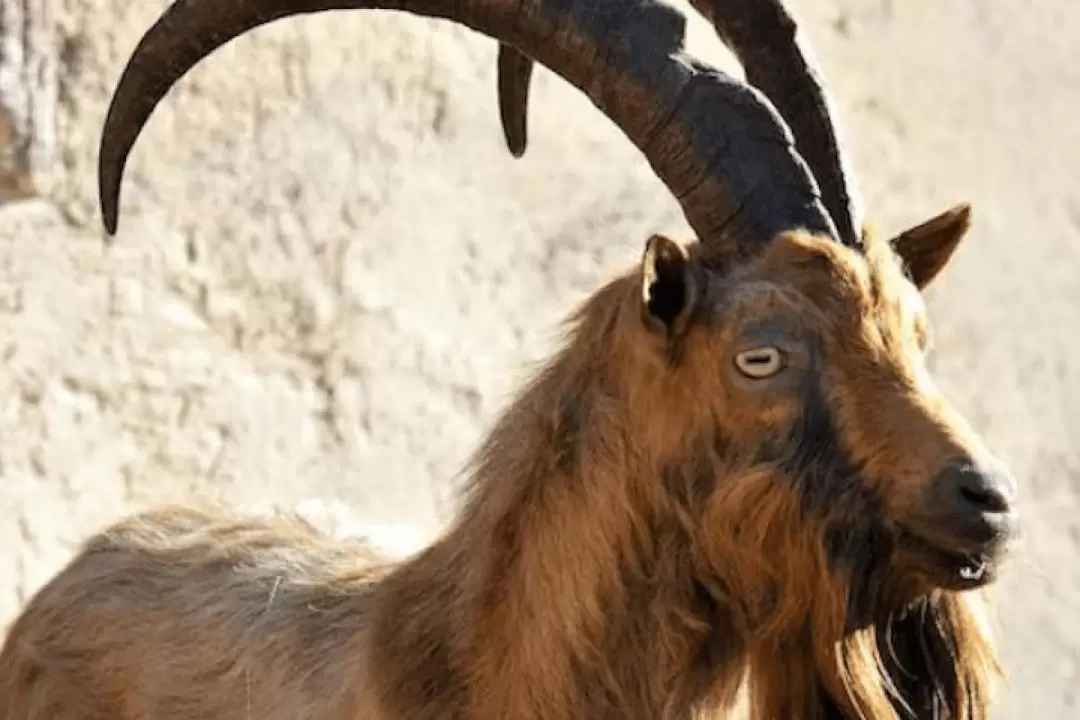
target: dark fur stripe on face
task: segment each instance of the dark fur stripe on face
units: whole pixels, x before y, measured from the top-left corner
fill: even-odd
[[[799,417],[789,438],[777,440],[778,446],[774,447],[768,460],[778,463],[781,468],[795,483],[807,514],[820,518],[831,517],[844,505],[864,500],[859,468],[842,446],[834,419],[820,386],[815,382],[806,382],[801,390],[802,405]]]
[[[803,402],[799,417],[789,438],[777,440],[767,453],[766,461],[776,463],[795,485],[806,517],[826,522],[826,539],[830,563],[854,581],[849,588],[847,625],[852,629],[868,621],[874,605],[873,589],[878,586],[878,575],[886,570],[886,561],[891,552],[891,539],[882,526],[881,503],[865,481],[862,469],[844,448],[837,426],[821,386],[815,380],[805,384],[801,392]]]

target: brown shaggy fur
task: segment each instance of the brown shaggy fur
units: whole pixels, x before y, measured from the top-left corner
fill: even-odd
[[[966,208],[933,243],[903,260],[916,282],[910,282],[889,243],[869,240],[866,255],[799,232],[782,236],[752,262],[726,273],[664,238],[651,239],[643,266],[596,292],[574,318],[566,345],[506,411],[473,461],[471,486],[460,519],[428,549],[401,563],[384,562],[359,546],[333,541],[291,519],[255,520],[185,508],[162,508],[127,519],[98,535],[33,599],[12,628],[0,657],[0,720],[678,720],[727,716],[745,679],[753,718],[984,719],[996,664],[979,591],[942,590],[904,542],[905,521],[918,515],[929,480],[956,453],[985,454],[974,434],[934,387],[923,363],[929,333],[918,291],[942,268],[927,252],[949,255],[967,228]],[[769,343],[785,347],[791,367],[764,390],[732,370],[734,351]]]

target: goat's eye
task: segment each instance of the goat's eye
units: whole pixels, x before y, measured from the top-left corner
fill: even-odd
[[[776,347],[760,347],[738,353],[735,357],[735,365],[742,374],[752,379],[763,379],[776,375],[784,368],[784,354]]]

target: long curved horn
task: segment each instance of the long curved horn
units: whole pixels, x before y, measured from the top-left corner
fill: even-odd
[[[709,21],[722,41],[738,58],[744,69],[747,81],[767,95],[791,127],[798,150],[810,166],[821,189],[824,202],[843,240],[850,244],[860,244],[863,224],[862,205],[857,178],[844,148],[824,79],[807,39],[781,0],[690,0],[692,6]]]
[[[188,70],[216,49],[255,27],[297,14],[350,9],[393,9],[454,21],[520,48],[587,94],[645,155],[653,169],[674,195],[707,251],[745,255],[782,230],[799,227],[837,237],[835,227],[821,202],[817,185],[795,148],[791,133],[774,107],[762,94],[682,52],[686,18],[675,9],[654,0],[379,0],[176,0],[140,40],[118,83],[106,117],[99,152],[99,196],[104,224],[111,235],[117,230],[121,179],[131,148],[159,101]]]
[[[790,125],[799,152],[806,160],[819,183],[824,203],[843,241],[851,245],[860,245],[862,228],[862,207],[855,175],[843,149],[819,68],[811,60],[810,48],[781,0],[690,0],[692,6],[713,24],[718,36],[737,57],[744,68],[747,81],[766,95]],[[499,44],[498,57],[499,108],[507,146],[515,157],[523,156],[527,143],[528,91],[534,64],[525,53],[510,44]]]

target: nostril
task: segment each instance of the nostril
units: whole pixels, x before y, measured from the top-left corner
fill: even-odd
[[[1008,509],[1008,505],[1003,496],[999,493],[987,488],[979,487],[962,486],[960,489],[961,496],[970,504],[987,510],[993,512],[1003,512]]]
[[[977,471],[969,470],[961,474],[958,486],[959,495],[970,506],[983,512],[1001,513],[1009,510],[1010,503],[1001,480],[995,476],[982,473]]]

